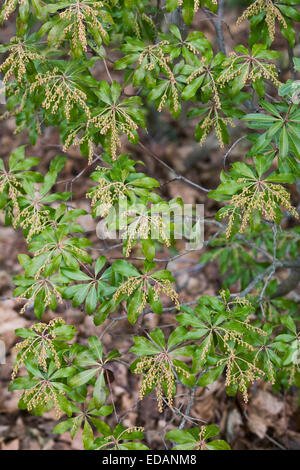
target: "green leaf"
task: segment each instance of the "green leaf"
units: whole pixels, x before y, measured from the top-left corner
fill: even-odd
[[[178,0],[167,0],[166,4],[166,8],[168,12],[174,11],[178,6]]]
[[[203,76],[200,76],[195,79],[189,84],[185,87],[182,93],[182,97],[184,100],[188,100],[195,97],[197,91],[200,86],[202,85],[203,81]]]
[[[174,279],[171,272],[168,270],[159,270],[161,271],[157,271],[150,275],[154,279],[160,280],[165,279],[171,281],[169,282],[174,282]]]
[[[102,345],[100,341],[96,336],[93,336],[88,338],[88,342],[90,350],[94,353],[94,357],[102,361],[103,355],[103,350]]]
[[[168,432],[167,432],[165,437],[166,439],[174,441],[174,442],[183,444],[188,443],[194,443],[194,446],[197,442],[197,441],[191,433],[187,431],[183,430],[173,430]]]
[[[210,450],[231,450],[231,448],[229,444],[226,441],[222,440],[216,440],[206,443],[206,447]]]
[[[84,445],[84,449],[87,450],[92,448],[92,443],[93,445],[94,439],[93,432],[91,427],[87,420],[85,420],[84,426],[82,434],[82,440]]]
[[[153,240],[149,238],[147,239],[142,239],[141,241],[141,245],[145,256],[148,261],[152,261],[155,255],[155,244]]]
[[[270,167],[273,161],[273,157],[274,157],[273,153],[266,155],[259,154],[255,156],[255,166],[259,177],[261,177]]]
[[[181,41],[182,39],[182,37],[179,29],[176,25],[172,24],[174,25],[170,25],[169,28],[171,32],[175,37]]]
[[[93,397],[95,401],[95,406],[99,408],[100,407],[104,404],[106,399],[105,384],[104,374],[105,373],[101,372],[96,380],[93,392]]]
[[[256,175],[255,174],[252,168],[247,164],[243,162],[235,162],[233,165],[234,170],[241,176],[248,178],[252,178]]]
[[[285,173],[279,174],[273,173],[267,177],[264,181],[274,182],[281,183],[292,183],[295,181],[295,177],[293,174],[289,173]]]
[[[83,285],[79,284],[81,285],[77,285],[75,289],[75,293],[72,300],[72,304],[75,308],[76,307],[83,303],[86,298],[88,294],[90,289],[90,285],[89,284]]]
[[[142,302],[143,298],[143,293],[141,289],[137,289],[133,296],[132,297],[129,301],[127,310],[128,320],[131,324],[135,323],[139,314],[138,310]]]
[[[78,269],[77,270],[68,268],[62,268],[62,273],[70,279],[72,280],[85,281],[91,281],[91,277],[86,274]]]
[[[184,21],[187,25],[190,25],[192,23],[194,16],[194,0],[184,0],[183,3],[182,14]]]
[[[295,334],[297,333],[297,329],[294,321],[291,316],[287,315],[285,315],[281,317],[281,323],[284,325]]]
[[[70,379],[69,384],[71,387],[75,388],[85,384],[95,376],[97,372],[97,369],[88,369],[79,373]]]
[[[92,315],[96,309],[97,303],[98,301],[97,296],[97,292],[95,284],[93,284],[90,289],[88,294],[86,298],[85,304],[88,315]]]
[[[218,377],[222,374],[223,371],[225,366],[224,365],[220,365],[222,366],[215,367],[211,369],[200,377],[197,383],[199,386],[204,387],[216,381]]]
[[[289,148],[289,144],[287,131],[285,126],[283,126],[283,127],[280,134],[279,141],[279,149],[281,157],[285,158],[287,156]]]
[[[164,348],[165,346],[165,338],[162,330],[158,328],[155,329],[155,330],[150,333],[150,336],[155,343],[159,346],[161,347],[159,348]]]
[[[157,354],[161,352],[160,348],[145,338],[141,337],[133,337],[135,344],[133,347],[131,347],[129,351],[139,356],[150,355]]]
[[[220,430],[217,426],[213,425],[208,425],[210,426],[205,426],[205,430],[203,434],[203,438],[206,440],[210,438],[214,437],[219,434]]]
[[[73,423],[73,419],[68,419],[56,425],[54,429],[51,431],[55,434],[62,434],[64,433],[72,427]]]
[[[106,262],[106,258],[103,256],[102,256],[98,258],[95,264],[95,275],[97,276],[101,270],[104,266]]]
[[[137,276],[140,274],[138,270],[129,262],[125,260],[117,260],[112,264],[114,271],[122,275],[123,276],[129,278],[127,277]]]

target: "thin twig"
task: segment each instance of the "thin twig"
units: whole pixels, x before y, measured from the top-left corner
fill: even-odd
[[[224,156],[223,160],[224,164],[224,167],[225,169],[226,161],[227,158],[231,152],[240,141],[247,137],[246,135],[239,137],[231,146]]]
[[[113,81],[113,80],[108,68],[105,58],[103,56],[103,61],[106,72],[109,79],[112,85]]]
[[[86,170],[91,168],[95,163],[101,159],[101,157],[97,155],[96,156],[92,161],[91,163],[90,163],[79,172],[75,177],[70,180],[66,182],[66,184],[65,188],[67,192],[70,187],[71,195],[71,203],[72,201],[72,195],[73,183],[79,179],[85,172]]]
[[[140,142],[139,141],[138,145],[161,165],[165,167],[167,169],[174,174],[174,176],[173,180],[180,180],[202,191],[207,193],[208,192],[212,190],[203,187],[183,176],[178,174],[177,173],[174,169],[165,162],[158,157],[154,152],[146,147]]]
[[[272,277],[276,270],[276,266],[277,258],[276,260],[277,242],[277,225],[278,224],[274,223],[272,228],[273,232],[273,259],[272,268],[273,268],[268,275],[264,285],[261,291],[259,299],[260,308],[261,308],[262,315],[265,319],[265,313],[263,304],[264,296],[265,292],[270,281]]]
[[[190,398],[185,411],[185,415],[182,420],[180,424],[178,429],[180,430],[183,429],[187,419],[188,416],[189,418],[189,414],[194,401],[194,398],[197,386],[198,386],[197,383],[196,383],[191,390],[191,393]]]
[[[117,423],[119,423],[119,418],[115,405],[113,396],[113,392],[112,390],[110,381],[108,372],[106,369],[106,377],[110,394],[111,399],[115,416]]]
[[[121,316],[112,318],[110,322],[105,328],[101,334],[99,339],[102,340],[102,339],[107,332],[111,329],[116,322],[127,318],[127,315],[123,315]]]

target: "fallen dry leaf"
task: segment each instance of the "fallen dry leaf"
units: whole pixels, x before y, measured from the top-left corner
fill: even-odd
[[[272,416],[280,414],[284,407],[284,402],[271,393],[263,390],[258,390],[257,394],[251,401],[251,408],[254,407],[261,413],[265,415],[272,415]]]
[[[255,434],[262,439],[263,438],[264,438],[268,427],[264,419],[260,416],[256,414],[252,413],[248,415],[248,424],[249,430]]]

